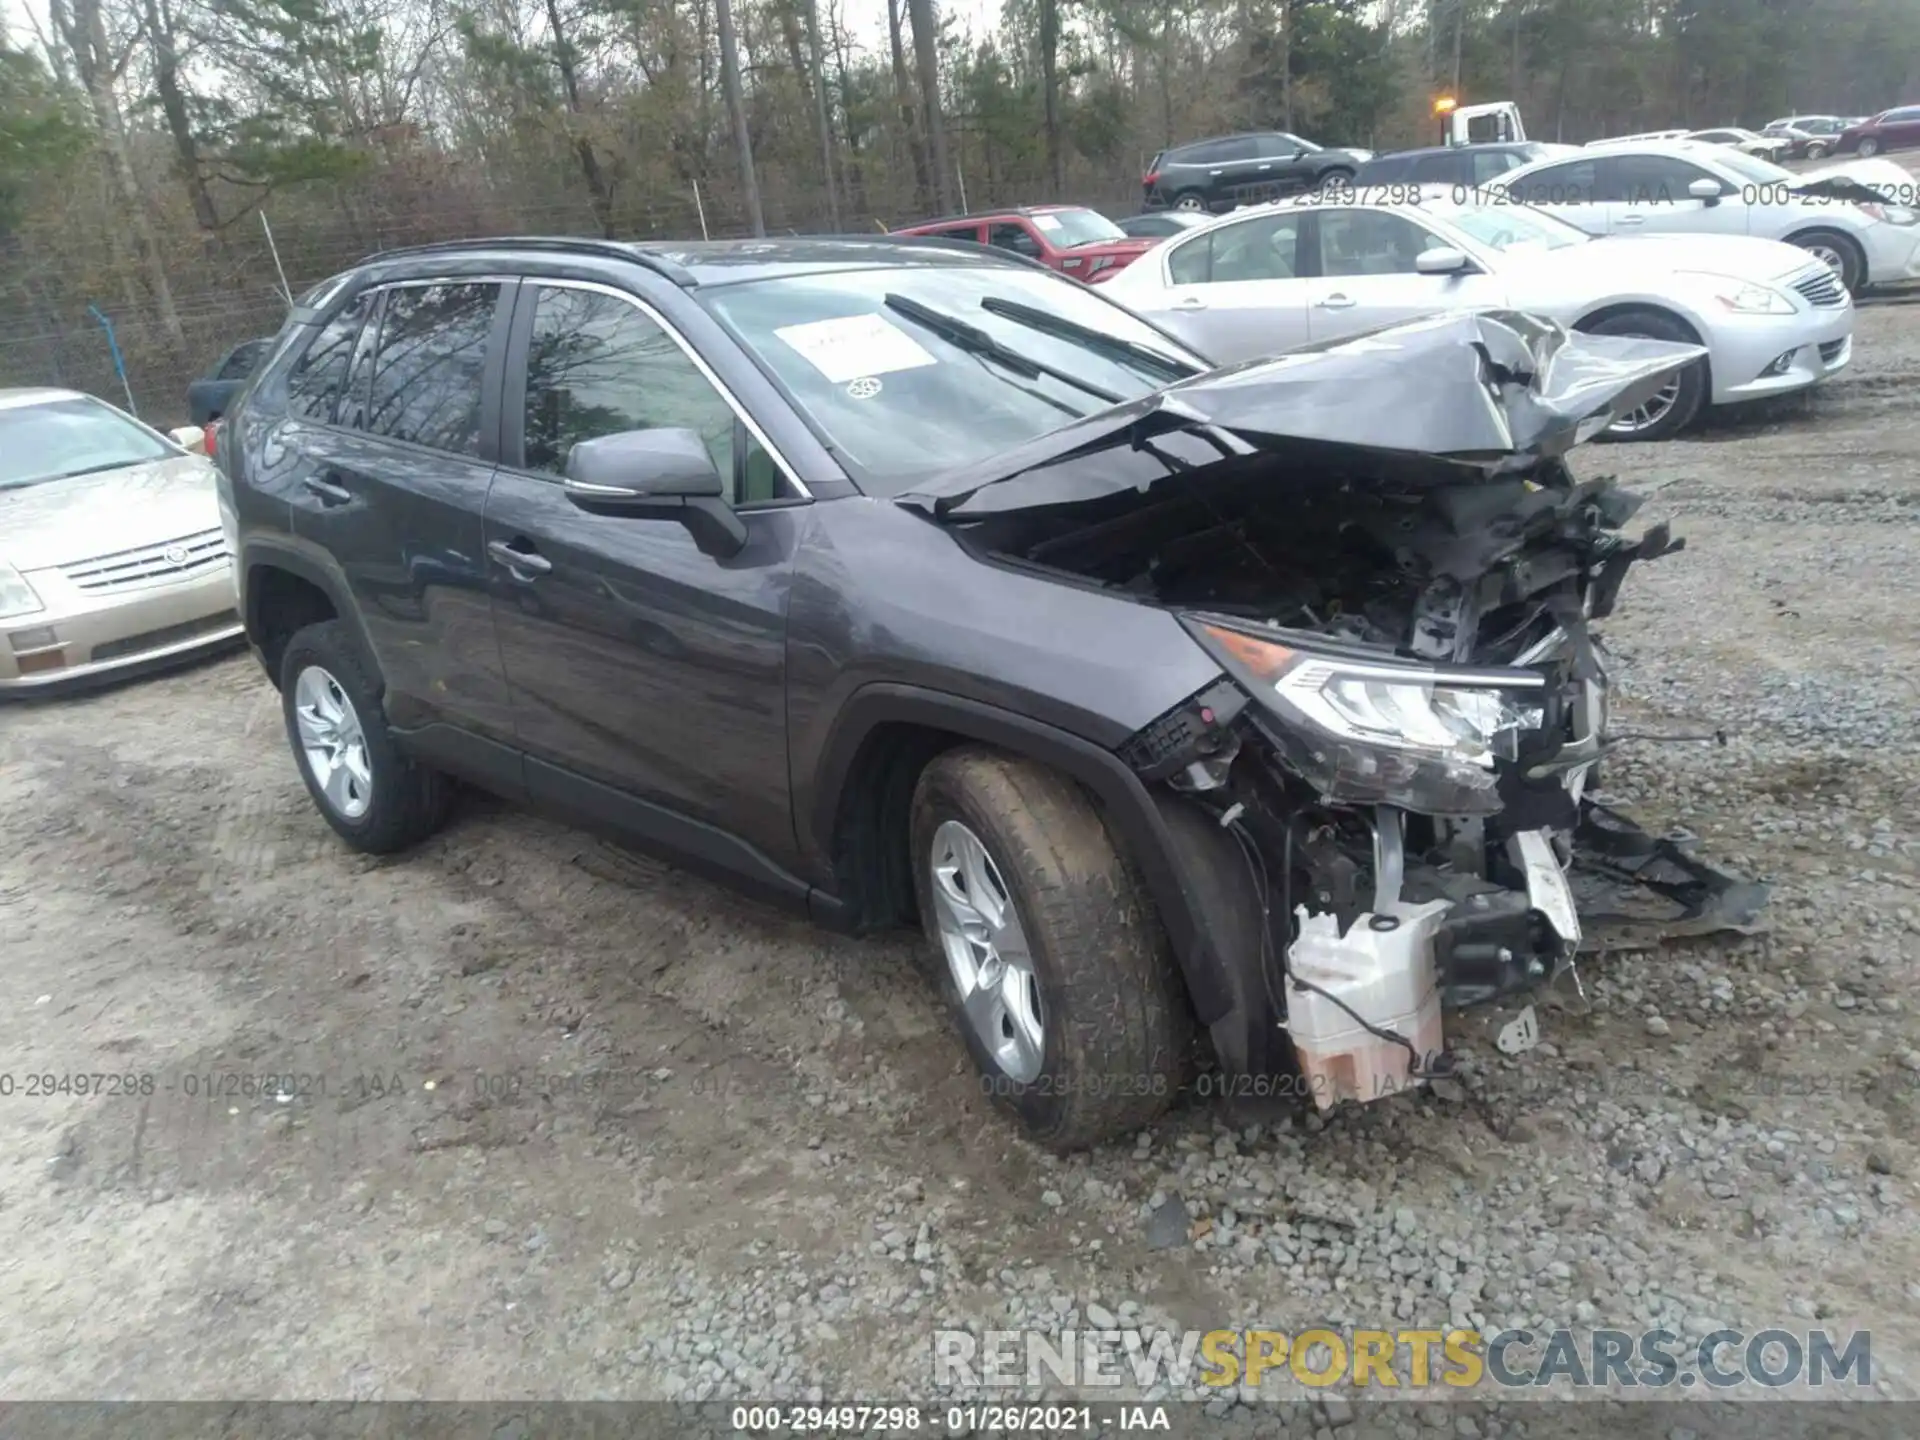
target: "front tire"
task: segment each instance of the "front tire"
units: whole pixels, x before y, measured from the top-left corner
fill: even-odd
[[[1879,154],[1881,149],[1881,142],[1876,138],[1870,136],[1861,138],[1858,148],[1858,152],[1862,158],[1870,158]]]
[[[1866,260],[1860,246],[1847,235],[1832,230],[1813,230],[1792,236],[1789,242],[1820,259],[1834,270],[1843,285],[1850,293],[1857,294],[1865,282]]]
[[[399,752],[388,730],[381,701],[382,691],[345,624],[336,619],[299,629],[288,643],[279,669],[283,717],[298,768],[315,805],[334,830],[355,849],[372,855],[404,850],[441,828],[451,803],[451,781]]]
[[[1150,1123],[1168,1107],[1179,1087],[1191,1048],[1191,1017],[1164,931],[1142,881],[1114,841],[1090,798],[1070,779],[1030,761],[971,746],[947,752],[928,764],[915,790],[910,827],[917,902],[926,931],[940,959],[943,992],[987,1092],[1041,1143],[1061,1152],[1094,1145]]]
[[[1709,388],[1705,359],[1693,363],[1641,409],[1615,423],[1604,432],[1604,438],[1613,441],[1657,441],[1672,438],[1692,423],[1706,402]],[[1612,316],[1594,324],[1579,327],[1588,333],[1658,339],[1693,345],[1700,342],[1677,321],[1654,311],[1634,311]]]
[[[1827,144],[1820,142],[1813,142],[1808,145],[1806,152],[1806,158],[1810,160],[1817,160],[1825,157],[1829,152],[1830,148]]]

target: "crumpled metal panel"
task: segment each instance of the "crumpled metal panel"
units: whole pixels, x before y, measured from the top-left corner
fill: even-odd
[[[1094,499],[1153,482],[1131,467],[1073,463],[1123,449],[1160,456],[1156,479],[1248,455],[1297,453],[1301,461],[1375,460],[1394,470],[1430,468],[1436,480],[1460,480],[1460,470],[1510,472],[1562,454],[1647,401],[1681,369],[1706,354],[1702,347],[1649,339],[1584,334],[1518,311],[1453,312],[1208,372],[1089,416],[999,455],[939,475],[899,497],[900,504],[956,519]]]

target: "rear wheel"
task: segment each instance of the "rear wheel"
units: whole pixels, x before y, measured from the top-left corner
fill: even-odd
[[[1824,142],[1815,141],[1808,144],[1806,151],[1806,158],[1813,160],[1824,158],[1830,151],[1829,145]]]
[[[1605,438],[1618,441],[1648,441],[1668,439],[1684,430],[1694,419],[1707,399],[1708,376],[1704,359],[1690,365],[1639,408],[1621,418],[1605,432]],[[1589,333],[1659,339],[1689,344],[1699,343],[1678,321],[1654,311],[1629,311],[1580,327]]]
[[[1858,149],[1860,155],[1864,158],[1869,158],[1878,154],[1881,149],[1881,143],[1877,138],[1869,136],[1861,139]]]
[[[1848,292],[1857,293],[1865,279],[1866,261],[1862,249],[1847,235],[1831,230],[1812,230],[1791,237],[1790,242],[1830,266]]]
[[[1186,190],[1179,193],[1173,201],[1172,208],[1179,211],[1192,212],[1202,212],[1208,209],[1203,195],[1199,190]]]
[[[280,670],[284,722],[296,761],[313,801],[332,828],[356,849],[370,854],[403,850],[441,828],[451,801],[451,781],[402,754],[387,731],[380,690],[343,621],[331,620],[299,629],[287,643]]]
[[[939,756],[923,772],[913,799],[910,828],[918,906],[929,938],[940,957],[943,991],[988,1095],[1019,1118],[1035,1140],[1060,1151],[1088,1146],[1136,1129],[1166,1110],[1180,1084],[1191,1045],[1191,1018],[1164,932],[1143,884],[1111,837],[1090,798],[1069,779],[1039,764],[977,747],[964,747]]]

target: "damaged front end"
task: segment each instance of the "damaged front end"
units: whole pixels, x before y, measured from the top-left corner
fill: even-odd
[[[1643,402],[1702,351],[1662,342],[1576,335],[1526,315],[1451,315],[1203,376],[1085,421],[995,471],[953,476],[904,500],[959,528],[966,543],[993,559],[1173,610],[1224,676],[1134,736],[1121,754],[1150,790],[1177,845],[1230,993],[1203,1016],[1229,1070],[1299,1068],[1319,1104],[1376,1098],[1445,1071],[1442,1009],[1510,995],[1568,972],[1584,937],[1568,870],[1587,830],[1606,829],[1615,863],[1636,852],[1620,835],[1642,833],[1588,793],[1608,742],[1608,680],[1591,626],[1610,612],[1629,566],[1681,548],[1662,525],[1630,538],[1621,532],[1640,502],[1607,479],[1576,481],[1563,455]]]

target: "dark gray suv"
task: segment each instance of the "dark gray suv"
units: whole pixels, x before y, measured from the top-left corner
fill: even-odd
[[[656,249],[586,241],[492,241],[383,255],[305,296],[224,433],[222,496],[248,637],[281,695],[292,752],[321,815],[354,847],[394,852],[442,823],[455,778],[574,817],[845,930],[920,921],[984,1085],[1049,1145],[1079,1146],[1143,1123],[1168,1104],[1196,1062],[1271,1094],[1311,1073],[1322,1104],[1387,1071],[1415,1082],[1446,1064],[1425,1007],[1522,989],[1571,964],[1578,928],[1562,869],[1602,738],[1605,685],[1586,627],[1607,610],[1627,563],[1665,545],[1616,533],[1631,504],[1606,481],[1574,482],[1558,455],[1696,358],[1692,347],[1567,335],[1521,317],[1448,317],[1320,351],[1221,371],[1090,288],[981,248],[880,238],[741,242]],[[1389,991],[1418,998],[1418,1021],[1380,1006]],[[1307,1035],[1305,996],[1329,1009]]]

